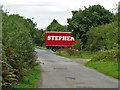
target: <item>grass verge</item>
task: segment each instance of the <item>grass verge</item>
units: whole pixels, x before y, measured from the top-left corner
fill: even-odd
[[[40,76],[40,69],[39,65],[37,65],[25,76],[17,83],[13,85],[13,88],[37,88],[38,84],[39,84]]]
[[[55,54],[61,56],[69,58],[77,58],[90,59],[95,56],[95,52],[82,51],[81,51],[79,55],[75,56],[71,55],[71,56],[65,51],[60,51],[62,52],[57,51],[59,52],[55,52]]]
[[[81,51],[80,56],[80,58],[88,59],[92,59],[96,54],[96,52],[85,51]]]
[[[90,67],[97,70],[98,71],[107,75],[111,76],[115,78],[120,79],[119,76],[119,72],[120,72],[118,68],[118,63],[114,62],[107,61],[103,60],[98,60],[100,61],[91,61],[87,63],[86,62],[86,66]]]

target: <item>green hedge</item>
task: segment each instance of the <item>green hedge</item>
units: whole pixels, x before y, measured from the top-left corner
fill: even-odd
[[[34,67],[35,62],[34,47],[33,39],[30,30],[31,32],[31,27],[33,25],[28,25],[30,24],[29,19],[25,19],[24,17],[17,15],[9,15],[6,13],[2,11],[1,10],[3,18],[2,16],[3,21],[2,24],[3,28],[2,33],[3,36],[2,41],[3,48],[2,55],[2,71],[3,75],[2,84],[3,87],[9,87],[14,83],[17,81],[23,76],[33,67]],[[34,27],[32,27],[32,28],[36,28]]]
[[[87,51],[88,50],[94,51],[101,50],[107,50],[114,49],[118,49],[118,26],[117,22],[112,22],[114,23],[102,25],[94,28],[91,28],[91,30],[87,32],[88,38],[86,46]]]

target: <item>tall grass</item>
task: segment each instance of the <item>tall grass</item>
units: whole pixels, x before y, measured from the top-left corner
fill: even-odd
[[[40,80],[40,69],[39,65],[36,65],[27,75],[22,78],[19,82],[14,84],[12,87],[15,88],[37,88],[38,85]]]
[[[103,60],[99,61],[91,61],[86,64],[88,66],[97,70],[98,71],[110,76],[111,76],[115,78],[120,79],[119,74],[120,72],[118,68],[118,63],[114,62],[112,62],[104,60],[102,61]]]

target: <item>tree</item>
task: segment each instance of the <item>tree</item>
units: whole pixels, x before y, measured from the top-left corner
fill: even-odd
[[[35,42],[37,46],[43,46],[45,41],[45,30],[41,29],[42,30],[37,30],[37,33],[35,38],[34,39]]]
[[[89,50],[93,51],[102,50],[111,50],[112,49],[117,50],[118,48],[118,22],[116,21],[117,22],[113,22],[109,24],[102,25],[97,27],[91,28],[91,30],[87,32],[88,36],[87,42],[86,45],[86,49]]]
[[[67,26],[62,26],[62,25],[58,23],[58,21],[54,19],[51,23],[47,28],[46,31],[67,31]]]
[[[94,6],[89,6],[87,9],[86,6],[84,10],[79,9],[81,10],[77,11],[72,11],[73,16],[72,17],[71,19],[68,19],[69,26],[68,27],[69,31],[72,31],[72,35],[77,39],[81,39],[81,40],[84,46],[86,44],[87,38],[87,34],[86,34],[88,30],[89,32],[90,28],[100,25],[112,22],[113,14],[107,10],[102,6],[98,5],[92,5]]]
[[[39,29],[36,28],[37,24],[36,24],[30,19],[29,18],[25,19],[25,23],[24,21],[26,27],[29,31],[32,38],[34,39],[36,37],[37,31]]]

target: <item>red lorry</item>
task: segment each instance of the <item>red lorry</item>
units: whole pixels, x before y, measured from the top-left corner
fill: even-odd
[[[46,32],[45,37],[45,44],[47,49],[50,49],[55,52],[57,49],[66,47],[70,47],[75,44],[76,44],[76,42],[74,38],[75,37],[71,37],[71,32]]]

